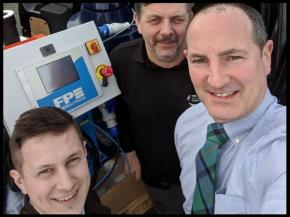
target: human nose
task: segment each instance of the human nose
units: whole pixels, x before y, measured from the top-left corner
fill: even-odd
[[[225,71],[219,63],[217,61],[216,63],[212,62],[209,67],[210,69],[209,75],[208,78],[208,83],[213,87],[217,88],[221,88],[226,85],[229,81],[229,77]]]
[[[72,189],[73,185],[73,180],[71,175],[67,169],[62,169],[59,171],[58,182],[57,180],[58,186],[58,188],[64,190],[68,191]]]
[[[174,31],[173,32],[173,27],[169,20],[167,20],[165,19],[162,23],[161,27],[160,34],[165,35],[169,35],[173,33]]]

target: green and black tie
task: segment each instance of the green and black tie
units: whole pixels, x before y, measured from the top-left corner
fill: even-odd
[[[203,147],[199,151],[196,156],[195,163],[196,161],[196,184],[194,192],[192,208],[192,214],[213,214],[214,210],[216,177],[216,165],[218,150],[221,149],[222,145],[226,143],[229,138],[226,133],[224,129],[222,124],[214,123],[209,125],[208,124],[206,141]]]

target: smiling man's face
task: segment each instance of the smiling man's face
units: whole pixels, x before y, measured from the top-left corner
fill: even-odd
[[[72,126],[65,132],[57,135],[52,133],[46,133],[25,140],[21,149],[21,153],[23,160],[22,171],[12,170],[10,173],[17,185],[24,194],[28,194],[31,205],[41,214],[80,214],[83,209],[90,184],[90,176],[86,156],[86,150],[84,144],[82,144],[76,131]]]
[[[184,52],[187,57],[191,80],[199,97],[206,107],[209,112],[217,122],[223,123],[242,118],[256,109],[263,99],[267,89],[267,75],[270,73],[272,45],[272,41],[267,42],[261,51],[253,39],[252,26],[251,22],[247,15],[240,9],[232,6],[224,6],[224,10],[221,10],[223,6],[218,6],[220,10],[214,7],[209,9],[204,13],[198,14],[193,20],[189,27],[187,37],[187,50]]]

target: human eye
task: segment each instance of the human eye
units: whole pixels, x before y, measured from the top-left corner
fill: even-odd
[[[156,17],[151,17],[153,18],[149,18],[148,21],[150,24],[155,25],[159,23],[160,22],[160,18]]]
[[[240,56],[229,56],[224,59],[227,61],[235,61],[243,58]]]
[[[191,63],[194,64],[202,64],[207,63],[207,60],[204,58],[193,58],[195,59],[191,59]]]
[[[68,160],[66,164],[69,166],[74,166],[78,164],[81,159],[81,157],[75,157],[71,158],[70,160]]]
[[[184,18],[180,17],[174,17],[173,19],[173,23],[178,24],[180,24],[184,22],[186,20]]]
[[[53,169],[51,168],[46,168],[44,169],[39,171],[38,174],[40,176],[47,176],[53,173]]]

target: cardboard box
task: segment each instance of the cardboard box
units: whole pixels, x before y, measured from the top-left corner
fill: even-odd
[[[127,206],[127,207],[120,211],[121,214],[143,214],[147,212],[152,206],[152,203],[147,193],[143,194],[137,198]]]
[[[136,181],[135,174],[126,175],[123,171],[124,171],[124,158],[121,156],[114,170],[109,178],[103,184],[97,191],[100,197],[102,204],[107,206],[111,208],[112,214],[143,214],[152,207],[152,204],[147,193],[144,188],[143,181]],[[100,173],[104,173],[104,171],[108,165],[104,165],[103,171]],[[112,162],[108,162],[109,165],[112,166],[114,160],[110,161]]]

